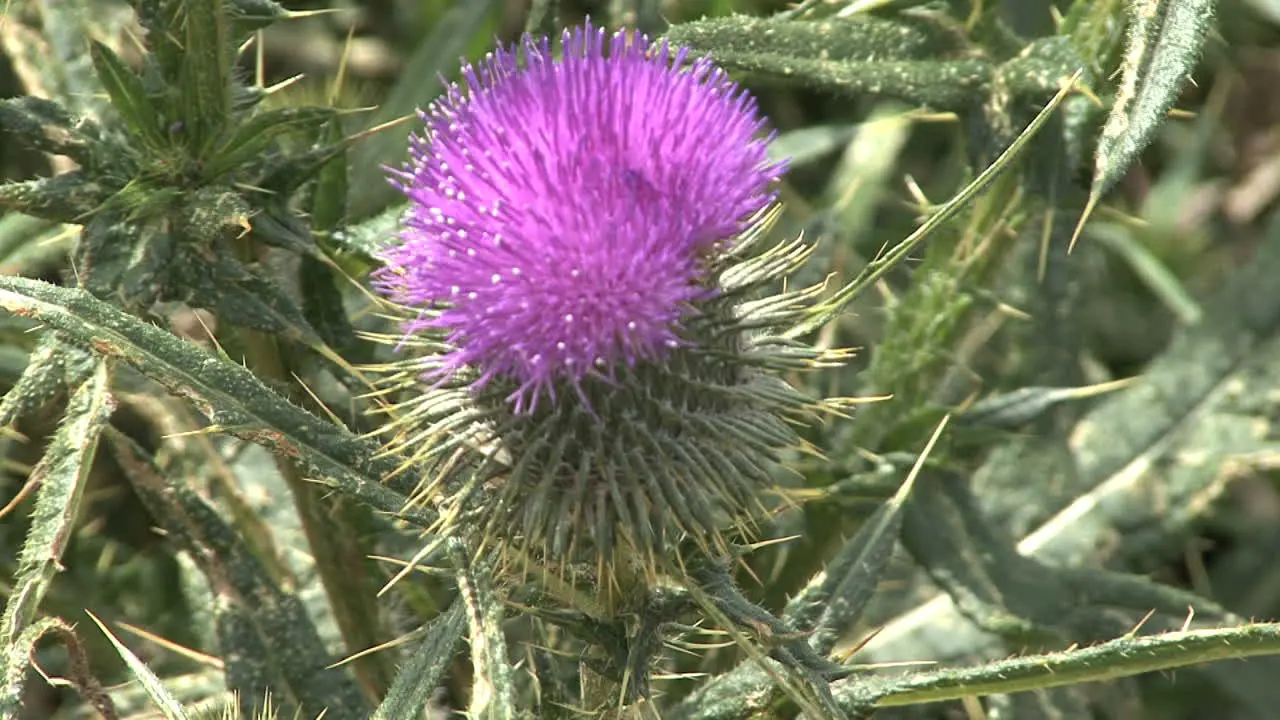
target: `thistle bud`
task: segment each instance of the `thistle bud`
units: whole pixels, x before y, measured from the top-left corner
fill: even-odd
[[[470,534],[480,546],[561,568],[586,563],[611,576],[619,559],[647,572],[670,567],[677,547],[723,552],[726,530],[743,526],[760,512],[781,452],[800,443],[791,423],[824,406],[788,385],[779,375],[841,358],[792,341],[787,332],[808,315],[822,288],[776,293],[779,281],[802,264],[810,251],[800,240],[764,247],[782,165],[768,160],[766,126],[754,100],[711,63],[638,34],[607,34],[589,25],[564,33],[560,59],[547,40],[526,39],[462,70],[464,81],[421,114],[426,130],[411,139],[409,161],[392,179],[410,201],[399,242],[384,250],[374,284],[401,316],[400,361],[382,369],[397,398],[390,447],[420,467],[449,530]]]

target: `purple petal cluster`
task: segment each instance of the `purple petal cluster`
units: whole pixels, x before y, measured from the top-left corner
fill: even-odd
[[[680,323],[690,304],[712,292],[705,271],[708,255],[743,229],[749,217],[773,201],[772,185],[784,168],[768,161],[762,119],[754,100],[704,57],[690,62],[687,53],[624,31],[610,36],[590,24],[564,33],[562,58],[555,57],[549,40],[526,39],[463,69],[464,87],[455,86],[422,114],[426,131],[410,139],[411,160],[392,180],[410,199],[400,243],[384,250],[376,286],[398,304],[427,311],[408,323],[405,331],[444,330],[453,348],[435,374],[445,380],[466,366],[479,372],[478,386],[503,377],[518,387],[510,398],[519,413],[562,379],[576,385],[589,374],[609,375],[618,364],[657,359],[680,342]]]

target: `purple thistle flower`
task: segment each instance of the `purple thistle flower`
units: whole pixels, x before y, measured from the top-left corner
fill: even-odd
[[[501,377],[516,388],[509,398],[517,413],[531,410],[540,395],[566,380],[575,390],[587,375],[610,375],[610,368],[658,358],[681,343],[681,323],[690,303],[711,296],[715,285],[706,275],[707,259],[775,198],[771,187],[784,168],[767,160],[764,122],[753,100],[705,57],[686,65],[687,53],[624,31],[611,36],[590,25],[563,33],[563,59],[554,59],[549,39],[523,38],[523,67],[516,46],[498,50],[477,67],[464,66],[465,91],[455,85],[423,114],[425,133],[410,139],[410,162],[392,180],[410,199],[400,243],[383,251],[384,266],[375,277],[378,288],[396,302],[423,312],[405,325],[405,332],[443,331],[451,348],[430,375],[443,382],[467,367],[477,372],[476,388]]]

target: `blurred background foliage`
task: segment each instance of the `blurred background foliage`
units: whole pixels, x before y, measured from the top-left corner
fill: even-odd
[[[914,718],[1274,718],[1280,708],[1279,659],[1203,661],[1280,653],[1274,619],[1280,612],[1280,446],[1273,425],[1280,409],[1280,9],[1276,0],[1157,2],[1013,0],[667,0],[535,3],[518,0],[342,0],[337,2],[9,0],[0,19],[0,208],[0,384],[9,391],[0,407],[0,595],[5,600],[3,718],[254,716],[270,705],[286,717],[440,717],[470,707],[475,717],[570,717],[579,697],[577,658],[602,648],[651,676],[656,699],[635,712],[675,718],[859,717]],[[796,456],[778,480],[801,505],[773,517],[763,536],[788,540],[753,549],[735,571],[738,592],[708,581],[716,613],[661,617],[666,654],[636,655],[640,619],[593,618],[570,590],[490,580],[455,547],[419,558],[421,517],[393,517],[417,481],[355,435],[378,428],[352,367],[381,355],[358,331],[386,330],[356,285],[371,266],[368,250],[392,237],[399,208],[381,165],[400,163],[413,109],[428,104],[460,66],[531,27],[549,31],[589,16],[708,51],[756,93],[778,133],[774,152],[791,157],[780,236],[803,233],[819,247],[806,279],[862,283],[849,305],[815,331],[824,343],[861,348],[852,365],[804,379],[825,394],[873,398],[852,415],[805,431],[825,457]],[[785,660],[786,634],[859,669],[827,687]],[[967,205],[946,203],[1019,139],[1024,145]],[[892,266],[872,262],[945,209],[949,216]],[[1082,75],[1033,138],[1022,132],[1078,69]],[[925,463],[911,469],[946,415],[951,421]],[[762,652],[783,661],[769,674],[754,668]],[[381,593],[412,559],[420,568]]]

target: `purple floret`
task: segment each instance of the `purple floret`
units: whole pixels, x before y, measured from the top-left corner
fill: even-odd
[[[680,322],[690,302],[707,296],[706,259],[716,246],[743,230],[747,219],[773,201],[772,185],[784,168],[767,160],[763,120],[753,100],[705,57],[686,64],[688,53],[628,32],[611,36],[589,24],[565,33],[563,59],[554,58],[549,40],[523,39],[524,63],[517,62],[517,46],[498,50],[477,67],[464,66],[465,91],[457,85],[422,114],[426,132],[410,139],[410,162],[392,180],[410,199],[400,243],[381,253],[385,266],[375,275],[378,288],[401,306],[436,310],[406,324],[406,333],[441,328],[453,348],[434,375],[444,380],[466,366],[479,372],[478,386],[502,377],[519,386],[510,398],[517,411],[527,410],[559,380],[577,385],[587,374],[609,375],[611,367],[660,358],[680,341]]]

